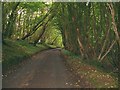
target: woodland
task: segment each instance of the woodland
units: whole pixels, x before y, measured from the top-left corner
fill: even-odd
[[[3,61],[3,69],[12,65],[13,63],[9,65],[8,64],[12,62],[18,62],[16,61],[12,61],[14,56],[13,57],[10,53],[16,48],[16,55],[19,50],[17,51],[18,46],[15,47],[14,44],[15,43],[23,48],[25,47],[24,43],[29,43],[30,47],[28,45],[28,48],[33,48],[31,51],[32,52],[34,48],[37,48],[36,50],[40,50],[38,45],[43,45],[50,48],[60,48],[68,51],[77,56],[87,63],[91,63],[101,67],[108,72],[115,74],[115,77],[120,77],[119,75],[120,61],[119,63],[120,49],[120,3],[110,3],[112,2],[104,3],[98,3],[96,2],[92,3],[90,2],[87,6],[85,2],[67,3],[68,2],[61,3],[63,2],[55,3],[39,2],[5,2],[3,3],[2,4],[2,29]]]

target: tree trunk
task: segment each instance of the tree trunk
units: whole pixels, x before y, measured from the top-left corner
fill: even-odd
[[[107,51],[102,57],[100,60],[101,61],[105,58],[110,51],[114,45],[116,41],[114,40]]]
[[[15,15],[17,7],[19,6],[20,2],[17,2],[15,5],[14,7],[13,5],[12,12],[9,17],[8,23],[6,27],[6,32],[4,32],[8,35],[6,36],[10,38],[13,32],[13,28],[14,30],[13,26],[16,19],[16,15],[17,17],[16,13]]]
[[[51,44],[53,45],[53,44],[57,39],[59,36],[60,35],[56,36],[54,40],[53,40]]]
[[[116,39],[119,44],[120,47],[120,37],[118,33],[117,27],[115,21],[115,11],[112,3],[111,3],[109,4],[108,5],[108,6],[110,10],[112,17],[113,30],[116,36]]]
[[[35,33],[39,27],[40,27],[45,23],[43,21],[48,17],[53,10],[52,7],[51,7],[49,11],[47,13],[42,19],[43,20],[38,21],[38,23],[33,27],[31,31],[33,32],[30,32],[23,37],[22,40],[24,40]]]
[[[99,55],[99,53],[98,60],[100,60],[101,56],[105,49],[107,43],[107,41],[109,37],[109,32],[110,32],[110,19],[108,18],[108,22],[107,23],[109,24],[107,25],[106,30],[108,31],[106,32],[105,39],[101,50]],[[108,16],[109,17],[109,16]]]
[[[47,22],[43,25],[42,29],[42,33],[39,35],[38,40],[37,38],[34,42],[34,44],[35,46],[43,35],[47,27],[47,25],[49,22],[49,21],[53,19],[54,15],[50,17]]]
[[[46,29],[46,25],[44,25],[42,29],[42,32],[39,36],[34,42],[35,47],[36,45],[44,33]]]

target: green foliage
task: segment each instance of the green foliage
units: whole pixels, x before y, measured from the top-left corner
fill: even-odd
[[[80,58],[80,55],[76,55],[76,54],[67,50],[63,49],[62,52],[63,53],[66,55],[67,55],[74,59]]]
[[[22,2],[20,6],[26,9],[28,9],[34,11],[38,11],[40,9],[41,10],[45,8],[43,7],[47,6],[43,3],[41,2],[37,3],[39,2],[29,2],[25,3],[27,2]]]
[[[49,27],[48,28],[44,34],[42,40],[44,40],[45,43],[55,45],[53,46],[59,47],[63,47],[62,41],[62,37],[61,33],[59,29],[57,29],[57,26],[55,26],[51,25],[54,23],[50,23]]]

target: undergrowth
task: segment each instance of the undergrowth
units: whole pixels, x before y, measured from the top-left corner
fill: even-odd
[[[105,68],[103,64],[104,63],[101,63],[96,60],[85,60],[81,59],[81,56],[80,55],[76,55],[73,53],[66,50],[62,50],[62,53],[65,58],[66,58],[66,62],[78,76],[82,76],[83,77],[87,79],[85,80],[87,80],[96,88],[114,88],[118,87],[118,78],[116,74],[116,77],[110,74],[111,70]]]

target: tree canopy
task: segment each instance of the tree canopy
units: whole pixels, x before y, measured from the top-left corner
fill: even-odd
[[[103,63],[107,62],[114,66],[117,69],[120,65],[120,64],[118,60],[120,43],[120,3],[114,3],[110,2],[104,3],[99,3],[95,2],[93,3],[89,3],[87,6],[85,2],[75,3],[54,3],[48,4],[41,2],[3,2],[2,5],[2,25],[3,41],[8,38],[14,40],[26,40],[34,45],[41,43],[55,45],[55,46],[64,48],[76,54],[81,56],[83,59],[92,60],[96,60]]]

